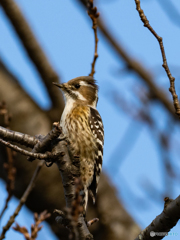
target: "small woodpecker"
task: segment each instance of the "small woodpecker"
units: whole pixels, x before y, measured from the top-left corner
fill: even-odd
[[[84,190],[84,212],[86,212],[87,205],[88,201],[88,190],[95,204],[95,197],[96,199],[97,188],[102,168],[103,153],[104,137],[104,130],[103,123],[101,117],[96,108],[97,103],[98,99],[98,87],[95,80],[90,76],[81,76],[83,77],[78,77],[71,80],[66,83],[61,84],[53,83],[62,90],[64,95],[66,104],[60,121],[60,125],[62,128],[63,133],[67,138],[70,144],[70,150],[73,156],[79,156],[80,166],[80,175]]]

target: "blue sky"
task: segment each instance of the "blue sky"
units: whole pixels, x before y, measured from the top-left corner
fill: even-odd
[[[116,186],[118,195],[127,210],[142,228],[146,226],[162,211],[163,201],[152,200],[153,196],[149,197],[146,183],[150,182],[162,193],[165,187],[162,171],[162,165],[156,137],[156,133],[151,132],[148,128],[130,118],[114,104],[113,99],[114,91],[127,100],[136,103],[130,90],[141,85],[137,75],[122,73],[124,64],[103,37],[99,33],[99,40],[98,51],[99,57],[97,61],[95,78],[100,86],[98,109],[103,119],[105,128],[105,147],[103,168],[109,175],[111,180]],[[58,0],[50,1],[38,0],[16,0],[51,63],[60,76],[63,82],[75,77],[89,74],[94,50],[94,38],[90,20],[87,14],[78,2],[73,0],[62,1]],[[155,76],[156,84],[168,90],[169,82],[161,66],[162,60],[158,43],[154,37],[143,25],[135,8],[135,4],[133,0],[110,1],[98,0],[98,8],[105,22],[114,36],[126,49],[129,53],[145,65],[148,70]],[[20,42],[4,14],[0,8],[0,56],[18,78],[25,89],[43,109],[50,108],[50,103],[45,89],[38,75],[23,49]],[[179,76],[178,70],[180,51],[180,29],[164,11],[159,0],[142,0],[141,5],[151,24],[159,35],[163,37],[167,57],[173,76]],[[158,104],[153,109],[154,116],[160,115],[158,123],[164,129],[166,115]],[[18,223],[29,226],[33,222],[32,218],[26,217],[27,213],[25,208],[17,219]],[[7,220],[8,215],[15,207],[17,203],[15,199],[11,202],[10,207],[1,222],[2,227]],[[12,239],[23,239],[19,234],[11,231],[7,235],[7,240]],[[125,136],[130,125],[132,125],[131,138],[126,140],[126,144],[122,145]],[[172,198],[178,197],[180,188],[174,182]],[[176,10],[180,12],[180,2],[172,0]],[[4,186],[1,181],[0,195],[5,198]],[[176,163],[179,169],[177,154],[172,153]],[[134,203],[139,201],[143,204],[140,208]],[[172,230],[180,233],[179,226]],[[178,138],[178,128],[173,137]],[[176,80],[177,90],[179,89],[178,77]],[[1,197],[0,203],[4,202]],[[168,4],[169,0],[164,0]],[[171,96],[167,91],[167,96]]]

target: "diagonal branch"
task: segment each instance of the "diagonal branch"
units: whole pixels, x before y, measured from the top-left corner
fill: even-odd
[[[153,93],[156,99],[158,99],[163,105],[171,115],[173,118],[177,119],[177,118],[174,113],[174,109],[171,103],[167,98],[166,93],[161,89],[154,83],[152,75],[149,73],[147,69],[135,59],[133,59],[117,40],[115,38],[110,31],[106,26],[101,16],[98,20],[98,27],[101,33],[105,38],[114,50],[121,60],[123,60],[129,69],[138,75],[142,81],[146,84]],[[86,0],[79,0],[80,3],[85,7],[86,7]]]
[[[165,204],[164,209],[161,214],[156,217],[149,226],[144,229],[138,236],[135,240],[152,240],[152,239],[156,240],[164,238],[171,229],[172,228],[175,226],[180,218],[180,196],[179,196],[174,200],[172,200],[168,198],[165,198]],[[161,234],[162,233],[166,233],[165,234]],[[161,237],[160,234],[162,235]]]
[[[141,8],[140,4],[140,0],[135,0],[136,8],[136,9],[138,12],[142,22],[144,23],[144,27],[147,27],[150,31],[155,37],[159,43],[162,56],[163,61],[163,65],[162,65],[166,72],[170,82],[170,86],[169,91],[170,91],[173,98],[174,107],[177,115],[180,119],[180,107],[177,94],[176,93],[175,86],[174,81],[175,83],[175,79],[172,75],[168,66],[164,48],[163,41],[162,37],[159,36],[152,27],[149,23],[148,19],[147,18],[144,13],[144,12]]]
[[[28,186],[26,190],[21,198],[17,207],[15,211],[11,216],[7,223],[3,228],[3,230],[0,237],[0,240],[4,239],[5,237],[6,232],[7,232],[14,222],[16,217],[20,211],[22,207],[26,201],[29,195],[33,188],[38,175],[41,169],[44,164],[44,162],[39,162],[39,163],[36,169]]]
[[[52,82],[58,82],[59,78],[57,74],[50,64],[42,49],[36,39],[31,29],[17,5],[13,0],[1,0],[0,3],[4,11],[8,17],[15,30],[19,37],[25,49],[31,60],[34,64],[42,79],[44,83],[49,94],[50,99],[52,100],[53,108],[62,111],[63,107],[63,98],[58,89],[55,89],[52,84]]]
[[[5,235],[13,223],[15,219],[25,202],[26,202],[27,198],[32,190],[33,188],[38,175],[44,163],[44,161],[43,161],[38,164],[38,165],[28,186],[21,199],[18,206],[13,214],[10,218],[6,225],[3,228],[2,235],[1,233],[0,240],[1,240],[5,238]],[[16,139],[22,143],[22,138],[25,144],[27,139],[28,143],[30,138],[32,140],[30,141],[32,145],[40,141],[34,141],[38,139],[36,139],[31,136],[20,133],[15,132],[8,130],[7,130],[5,135],[7,140],[9,140],[7,136],[9,135],[10,139],[13,139],[15,142],[15,138],[12,137],[17,136],[19,137]],[[59,131],[61,131],[61,129],[57,127],[56,127],[51,131],[43,138],[41,143],[39,143],[39,146],[42,147],[48,146],[50,142],[59,136]],[[3,133],[5,129],[1,127],[0,126],[0,131],[1,129]]]

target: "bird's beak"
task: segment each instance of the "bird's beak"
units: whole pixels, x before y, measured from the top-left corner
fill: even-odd
[[[58,84],[60,83],[53,82],[54,85],[62,89],[63,88],[63,84]]]

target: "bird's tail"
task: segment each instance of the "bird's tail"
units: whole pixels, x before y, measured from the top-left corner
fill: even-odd
[[[87,207],[88,201],[88,190],[89,189],[85,188],[81,191],[80,195],[82,196],[82,200],[83,212],[83,216],[87,215],[86,214]]]

